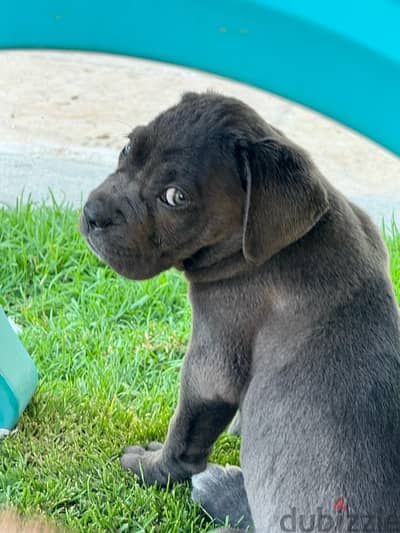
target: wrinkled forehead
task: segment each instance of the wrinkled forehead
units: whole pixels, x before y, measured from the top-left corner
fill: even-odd
[[[129,136],[133,145],[132,154],[134,167],[143,174],[159,174],[160,180],[180,178],[185,176],[189,179],[197,179],[204,178],[212,172],[212,168],[219,164],[218,150],[216,146],[207,135],[196,135],[179,128],[171,132],[157,124],[151,123],[147,126],[141,126],[133,131]]]

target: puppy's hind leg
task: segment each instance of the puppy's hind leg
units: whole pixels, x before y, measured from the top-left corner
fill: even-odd
[[[226,517],[229,517],[229,522],[242,530],[247,528],[251,528],[253,523],[245,489],[243,475],[241,469],[236,466],[229,466],[223,467],[213,464],[209,464],[204,472],[192,476],[192,499],[200,505],[204,511],[216,521],[222,524],[225,523]],[[239,530],[223,529],[219,529],[218,532],[238,531]]]

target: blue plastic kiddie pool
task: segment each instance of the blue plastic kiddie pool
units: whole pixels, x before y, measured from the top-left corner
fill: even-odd
[[[17,421],[30,400],[36,388],[38,379],[37,371],[33,362],[9,322],[3,310],[0,307],[0,429],[10,430],[16,425]]]

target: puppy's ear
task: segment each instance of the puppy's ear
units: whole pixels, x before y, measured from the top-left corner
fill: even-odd
[[[278,138],[272,137],[253,143],[246,143],[239,148],[239,156],[241,160],[241,174],[246,193],[243,239],[243,252],[246,260],[256,264],[262,264],[282,249],[305,235],[328,209],[327,192],[319,177],[318,172],[306,154],[282,136]]]

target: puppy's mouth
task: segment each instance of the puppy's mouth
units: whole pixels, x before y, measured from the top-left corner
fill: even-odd
[[[107,265],[116,272],[124,277],[133,280],[143,280],[153,277],[172,265],[165,265],[156,254],[145,256],[140,253],[139,247],[132,248],[123,246],[123,243],[110,239],[110,235],[104,235],[104,230],[98,231],[86,227],[83,221],[81,231],[90,250],[101,262]]]
[[[100,253],[92,242],[90,233],[88,233],[85,235],[86,241],[90,249],[94,254],[99,259],[103,262],[106,262],[105,258]]]
[[[105,262],[105,258],[103,257],[102,256],[100,252],[96,247],[91,237],[91,232],[90,227],[84,215],[82,215],[80,221],[79,227],[80,231],[86,242],[91,251],[103,262]]]

